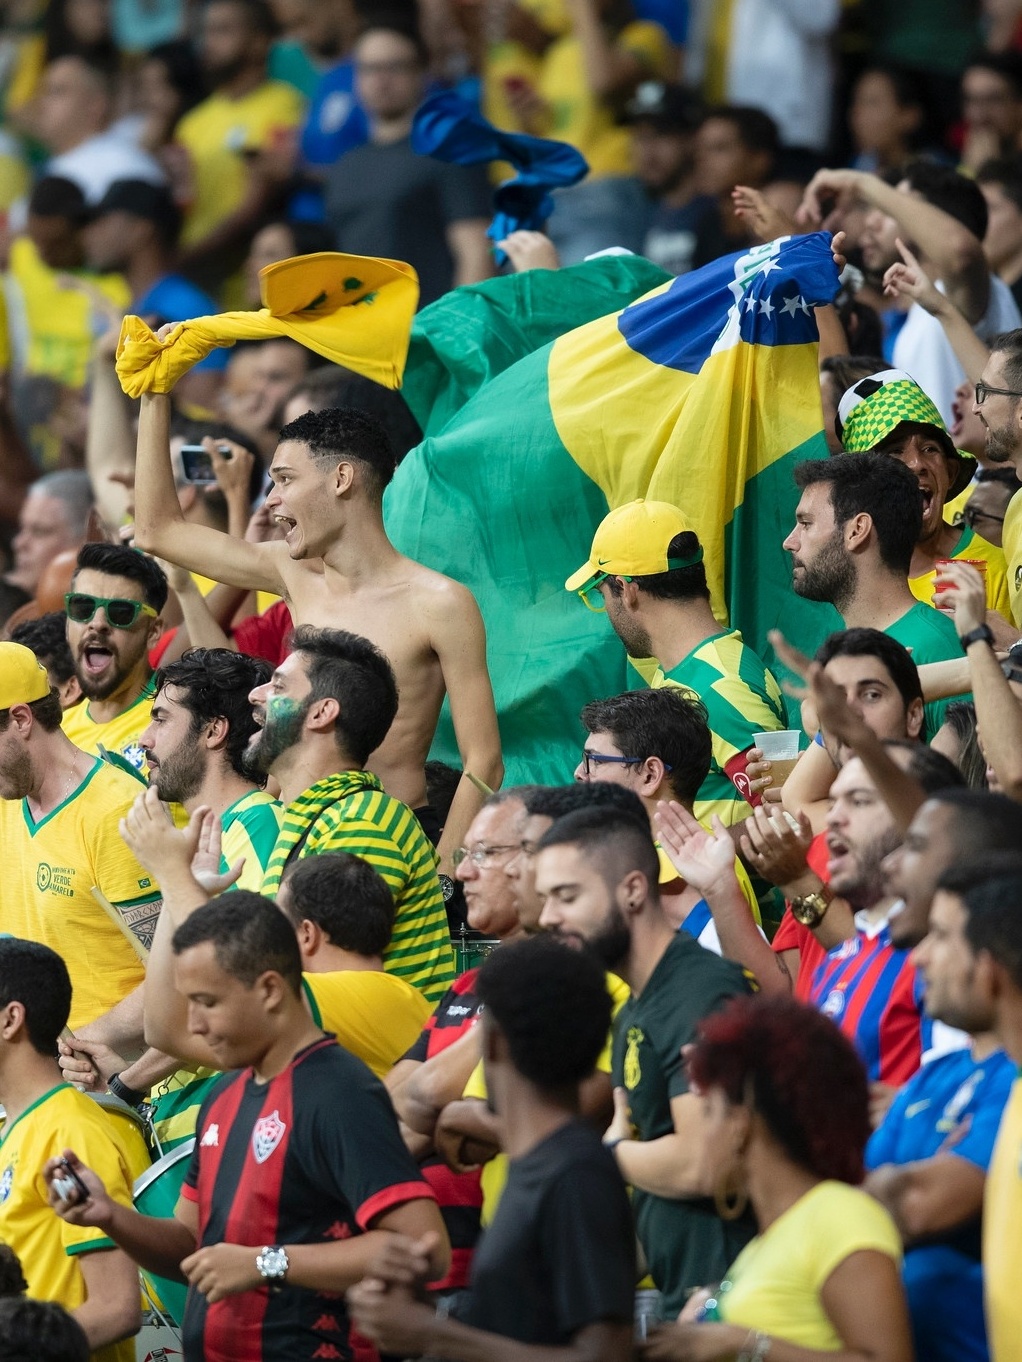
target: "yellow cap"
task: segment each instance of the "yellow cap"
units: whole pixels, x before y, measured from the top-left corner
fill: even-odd
[[[51,685],[47,671],[28,647],[12,642],[1,642],[0,647],[0,710],[6,710],[17,704],[27,704],[50,695]]]
[[[693,566],[703,560],[702,546],[690,557],[682,559],[667,557],[670,544],[679,533],[692,532],[692,527],[679,509],[670,503],[639,499],[612,510],[600,524],[593,539],[589,560],[565,582],[565,590],[577,592],[609,575],[636,577],[656,575],[678,568]]]

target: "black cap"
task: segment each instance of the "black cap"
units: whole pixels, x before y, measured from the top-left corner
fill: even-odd
[[[694,132],[700,123],[704,111],[700,101],[681,85],[654,81],[641,83],[625,107],[623,122],[632,123],[640,121],[653,123],[661,132]]]

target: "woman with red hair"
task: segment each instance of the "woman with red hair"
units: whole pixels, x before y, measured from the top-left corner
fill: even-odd
[[[689,1059],[689,1075],[704,1104],[703,1150],[704,1186],[723,1216],[739,1215],[749,1200],[760,1231],[739,1255],[720,1286],[691,1300],[678,1322],[661,1327],[641,1350],[648,1362],[796,1362],[911,1362],[913,1354],[908,1314],[900,1278],[901,1239],[889,1213],[858,1186],[864,1175],[863,1152],[870,1131],[866,1075],[852,1045],[824,1015],[789,998],[741,997],[704,1021]]]

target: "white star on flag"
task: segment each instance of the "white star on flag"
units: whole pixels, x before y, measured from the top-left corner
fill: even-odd
[[[793,318],[800,305],[801,301],[800,296],[796,295],[784,300],[784,305],[781,310],[783,314],[787,314]]]

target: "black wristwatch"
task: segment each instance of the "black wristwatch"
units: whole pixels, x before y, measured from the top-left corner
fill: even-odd
[[[113,1074],[108,1081],[108,1089],[111,1093],[129,1106],[135,1109],[140,1108],[147,1098],[147,1092],[135,1090],[122,1081],[119,1074]]]
[[[994,636],[989,626],[984,622],[960,638],[960,643],[963,651],[967,651],[972,644],[981,641],[992,647],[994,646]]]
[[[450,876],[441,872],[438,876],[444,902],[449,902],[455,892],[455,880]]]

